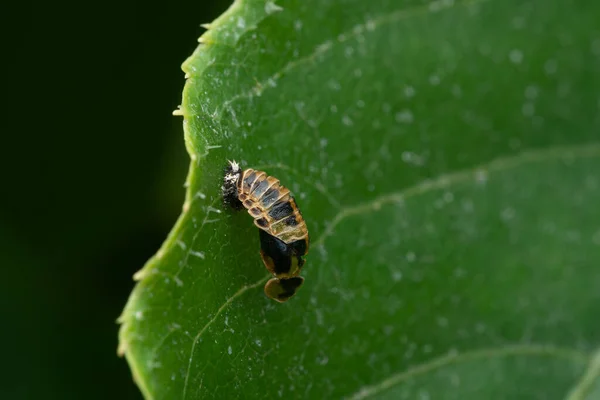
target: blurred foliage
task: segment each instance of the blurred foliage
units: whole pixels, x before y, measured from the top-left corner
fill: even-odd
[[[185,210],[163,247],[142,271],[122,318],[121,344],[141,388],[148,398],[413,398],[590,398],[600,370],[589,363],[600,343],[600,274],[598,269],[600,237],[600,158],[598,104],[600,60],[599,5],[591,2],[501,1],[277,1],[241,0],[213,24],[183,68],[189,76],[182,105],[188,150],[192,156]],[[265,298],[261,289],[267,277],[259,259],[256,230],[247,214],[222,209],[220,198],[222,169],[227,158],[238,159],[245,166],[267,169],[295,192],[314,240],[303,274],[307,281],[296,297],[282,305]]]
[[[0,212],[0,267],[2,271],[0,286],[3,322],[0,337],[4,347],[0,399],[135,399],[141,397],[125,362],[116,356],[118,326],[115,322],[133,285],[132,275],[155,252],[180,213],[189,158],[182,142],[181,120],[170,115],[180,102],[184,79],[179,64],[196,47],[201,23],[212,20],[229,5],[229,1],[177,1],[166,4],[128,1],[87,3],[61,2],[4,3],[1,17],[5,40],[3,67],[8,67],[3,84],[6,101],[2,121],[2,194]]]

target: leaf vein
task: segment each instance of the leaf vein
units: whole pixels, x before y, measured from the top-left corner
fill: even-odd
[[[581,378],[571,390],[567,396],[567,400],[582,400],[586,399],[596,381],[600,381],[600,349],[598,349],[592,357],[585,372]]]
[[[403,204],[406,199],[433,191],[445,188],[455,184],[472,180],[486,180],[488,175],[493,172],[499,172],[525,164],[551,160],[567,160],[575,158],[594,157],[600,156],[600,143],[589,143],[572,147],[558,146],[548,148],[524,151],[514,156],[504,156],[487,163],[472,168],[441,175],[429,180],[425,180],[396,192],[379,196],[366,203],[344,208],[334,217],[323,233],[313,245],[323,245],[326,239],[333,234],[336,227],[344,220],[349,217],[380,210],[384,206],[390,204]]]
[[[266,276],[252,284],[243,286],[223,303],[216,312],[214,316],[204,325],[194,338],[191,348],[187,367],[182,396],[182,399],[185,400],[189,383],[189,379],[195,348],[202,334],[213,324],[226,308],[247,291],[263,284],[269,278]]]
[[[438,369],[454,364],[458,364],[481,359],[523,355],[534,356],[546,356],[569,360],[573,362],[584,363],[588,362],[588,356],[582,352],[574,349],[556,347],[551,345],[519,344],[515,344],[497,348],[488,348],[473,350],[458,354],[449,354],[436,358],[393,375],[374,385],[362,387],[359,391],[347,398],[353,400],[365,399],[389,389],[412,378],[429,373]]]
[[[405,19],[415,16],[438,12],[456,7],[472,5],[490,0],[467,0],[456,3],[450,1],[438,0],[430,3],[377,16],[367,20],[361,24],[356,25],[351,29],[337,36],[337,40],[333,39],[329,39],[316,46],[313,52],[305,56],[289,62],[282,68],[264,80],[256,83],[249,91],[235,95],[228,100],[224,101],[223,105],[212,114],[212,117],[217,120],[221,119],[223,113],[226,109],[234,113],[230,105],[241,99],[249,99],[261,96],[266,89],[275,87],[278,80],[287,73],[302,65],[312,63],[320,56],[330,51],[335,43],[344,43],[352,39],[365,32],[370,32],[374,31],[380,27]]]

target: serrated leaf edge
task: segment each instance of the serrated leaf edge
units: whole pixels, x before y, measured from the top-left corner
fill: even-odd
[[[119,339],[117,354],[125,357],[131,369],[133,380],[139,388],[145,399],[150,400],[154,398],[146,382],[143,378],[138,362],[130,352],[128,337],[130,333],[130,322],[133,316],[140,289],[140,285],[158,260],[175,245],[178,235],[187,219],[187,214],[193,201],[193,195],[190,189],[191,183],[195,179],[196,164],[207,155],[211,145],[196,146],[192,139],[185,113],[181,111],[173,114],[183,116],[184,139],[187,151],[190,157],[190,165],[186,179],[185,188],[185,198],[181,213],[174,226],[156,254],[150,258],[142,268],[134,274],[134,280],[138,282],[132,291],[123,311],[116,321],[120,324],[118,335]],[[220,45],[213,40],[212,31],[224,27],[238,30],[237,38],[241,37],[244,33],[253,29],[257,22],[242,29],[234,23],[244,10],[244,6],[250,4],[250,0],[234,0],[231,6],[220,16],[211,23],[204,26],[208,29],[198,40],[200,44],[192,55],[182,64],[182,68],[186,74],[186,80],[190,75],[186,67],[197,52],[207,53],[215,46]],[[270,14],[281,11],[281,7],[277,6],[273,0],[266,0],[259,2],[264,4],[264,13],[260,19],[266,18]],[[219,310],[225,307],[247,289],[242,288],[227,301]],[[183,90],[183,98],[184,100],[189,89],[187,80]],[[196,152],[196,148],[200,149],[204,148],[205,153]]]

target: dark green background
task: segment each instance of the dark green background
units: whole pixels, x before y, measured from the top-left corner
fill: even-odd
[[[3,4],[0,11],[3,48],[3,102],[1,123],[0,284],[2,319],[0,338],[2,345],[0,399],[135,399],[141,397],[133,382],[126,362],[116,356],[118,326],[115,322],[133,286],[132,276],[159,247],[179,213],[184,195],[183,185],[189,160],[184,148],[181,119],[170,114],[180,102],[184,78],[179,66],[194,49],[203,30],[199,25],[217,17],[231,2],[222,0],[157,3],[127,1],[95,2],[38,2]]]

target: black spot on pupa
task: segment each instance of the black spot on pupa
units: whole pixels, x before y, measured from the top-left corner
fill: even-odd
[[[291,215],[285,219],[283,223],[287,226],[296,226],[298,223],[297,219],[295,215]]]
[[[260,219],[256,219],[256,223],[259,227],[263,228],[267,228],[268,226],[268,221],[264,218],[258,218]]]
[[[277,199],[280,195],[280,193],[278,189],[271,188],[266,191],[261,200],[261,202],[264,208],[269,208]]]
[[[282,241],[259,228],[259,234],[261,246],[261,250],[273,260],[274,264],[274,269],[273,273],[278,274],[282,274],[289,273],[291,268],[291,261],[292,249]]]
[[[258,217],[262,214],[262,210],[257,207],[253,207],[248,210],[250,214],[254,217]]]
[[[298,288],[303,284],[305,278],[299,277],[291,277],[293,278],[280,279],[280,285],[283,290],[283,292],[277,296],[279,300],[286,300],[292,296],[296,293]]]
[[[250,192],[250,188],[251,186],[254,182],[256,178],[256,171],[254,171],[244,178],[243,182],[243,186],[242,188],[244,192]]]
[[[302,239],[295,241],[288,244],[288,245],[292,250],[295,254],[301,256],[306,254],[307,252],[307,239]]]
[[[269,215],[274,221],[278,221],[294,213],[294,211],[292,207],[289,202],[277,202],[269,211]]]

